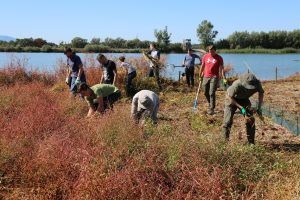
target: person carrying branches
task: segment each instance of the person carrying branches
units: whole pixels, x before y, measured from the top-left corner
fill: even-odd
[[[255,75],[248,72],[242,75],[241,75],[239,79],[233,82],[233,83],[227,90],[227,94],[225,100],[224,114],[223,129],[224,136],[226,140],[229,140],[230,132],[233,122],[233,117],[237,109],[239,109],[245,118],[246,122],[247,139],[249,144],[255,144],[255,119],[252,115],[256,112],[262,118],[262,112],[261,108],[263,101],[264,95],[264,91],[262,87],[261,82],[257,79]],[[253,94],[258,93],[258,104],[256,109],[251,109],[251,103],[249,99]]]
[[[155,77],[156,79],[157,84],[160,90],[162,89],[161,83],[160,80],[159,72],[160,68],[160,51],[156,48],[156,44],[155,43],[151,43],[150,46],[150,51],[146,52],[148,53],[143,53],[143,54],[147,61],[148,59],[150,63],[150,66],[148,72],[148,77]]]

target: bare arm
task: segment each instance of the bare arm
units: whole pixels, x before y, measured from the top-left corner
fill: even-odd
[[[101,74],[100,84],[103,83],[104,75],[104,71],[102,69],[102,76]]]
[[[95,112],[93,107],[90,107],[88,112],[87,117],[91,117]]]
[[[201,79],[203,76],[203,72],[205,67],[205,63],[203,62],[201,65],[199,72],[199,78]]]
[[[220,67],[221,75],[222,79],[226,79],[225,78],[224,66],[222,64]]]
[[[114,75],[114,76],[113,84],[114,86],[117,79],[117,70],[115,70],[113,71]]]
[[[67,78],[69,78],[70,77],[72,72],[71,71],[68,66],[67,71],[66,79]]]
[[[79,65],[78,78],[80,78],[84,70],[83,69],[83,65],[81,65],[83,64]]]

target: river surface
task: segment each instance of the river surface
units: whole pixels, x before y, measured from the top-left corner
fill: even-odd
[[[257,77],[263,80],[270,80],[275,79],[275,72],[276,66],[278,69],[278,78],[283,78],[293,74],[300,71],[300,54],[219,54],[223,57],[225,66],[230,64],[233,68],[233,74],[240,74],[249,70],[255,73]],[[10,63],[12,59],[17,58],[22,60],[26,60],[27,64],[26,65],[29,70],[37,69],[43,71],[54,71],[56,67],[59,60],[65,61],[67,59],[63,53],[0,53],[0,68],[6,67]],[[163,75],[166,77],[174,79],[178,79],[179,73],[184,71],[184,68],[178,67],[167,67]],[[166,54],[167,59],[167,63],[172,64],[176,66],[180,66],[185,54]],[[124,55],[128,58],[132,57],[135,58],[141,57],[141,53],[108,53],[109,57],[119,57],[120,55]],[[78,54],[84,61],[87,57],[91,57],[91,54],[80,53]],[[97,54],[92,54],[95,58]]]

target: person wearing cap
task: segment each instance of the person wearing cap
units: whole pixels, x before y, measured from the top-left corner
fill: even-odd
[[[115,85],[117,78],[117,71],[115,62],[111,60],[109,60],[102,54],[98,54],[97,59],[100,64],[100,68],[102,69],[102,75],[100,81],[100,83],[109,84]]]
[[[255,144],[255,120],[252,113],[257,112],[260,116],[262,113],[261,106],[262,106],[264,95],[264,91],[262,87],[261,82],[256,78],[254,74],[246,72],[248,73],[241,75],[239,79],[234,82],[227,90],[227,94],[225,99],[224,118],[223,129],[224,135],[226,140],[229,140],[230,131],[233,121],[233,117],[237,109],[239,109],[245,118],[246,117],[251,120],[246,120],[246,124],[247,138],[250,144]],[[249,99],[253,94],[258,93],[258,102],[256,110],[251,109],[251,103]]]
[[[68,68],[65,83],[69,86],[72,96],[75,96],[77,92],[77,86],[81,83],[85,83],[86,81],[86,79],[84,71],[82,62],[79,56],[76,55],[75,52],[73,52],[71,48],[67,48],[64,53],[67,57],[67,66]]]
[[[217,89],[220,76],[225,80],[224,68],[223,63],[223,58],[219,55],[216,52],[216,47],[213,45],[208,46],[208,48],[209,52],[203,56],[202,60],[202,64],[199,73],[200,80],[203,79],[202,86],[204,89],[204,93],[207,100],[209,104],[209,107],[208,114],[213,115],[214,113],[215,106],[216,102],[216,91]]]
[[[126,86],[126,95],[129,96],[131,95],[132,91],[132,81],[137,75],[136,71],[136,67],[135,67],[127,62],[125,62],[125,58],[124,56],[120,56],[119,59],[121,63],[120,62],[120,67],[124,68],[125,69],[127,74],[129,75],[127,75]]]
[[[141,91],[135,94],[132,101],[131,113],[134,120],[135,120],[137,124],[141,118],[148,119],[148,118],[152,120],[153,123],[157,123],[157,115],[159,107],[159,99],[158,95],[153,92],[149,90],[141,90]]]
[[[121,98],[121,93],[118,88],[113,85],[109,84],[97,84],[91,87],[89,87],[86,83],[82,83],[79,87],[78,92],[84,97],[87,102],[89,106],[89,110],[87,116],[88,117],[90,117],[96,114],[97,112],[102,113],[108,108],[113,108],[113,104],[119,99]]]
[[[150,62],[150,67],[148,73],[148,77],[155,77],[156,79],[157,84],[160,90],[162,89],[159,74],[159,66],[154,63],[155,62]],[[156,44],[155,43],[151,43],[150,46],[150,50],[147,54],[151,56],[155,61],[159,62],[160,58],[160,51],[156,48]]]
[[[189,54],[185,55],[183,62],[183,67],[185,67],[186,82],[187,82],[188,87],[192,86],[192,89],[194,86],[194,72],[195,60],[198,58],[201,64],[201,57],[196,54],[194,54],[192,49],[190,48],[188,49],[188,53]]]

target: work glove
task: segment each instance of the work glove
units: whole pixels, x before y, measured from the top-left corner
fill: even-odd
[[[68,86],[69,84],[69,78],[68,76],[65,80],[65,82]]]
[[[246,116],[246,110],[243,106],[241,109],[241,113],[244,115],[242,116]]]
[[[76,85],[79,85],[81,82],[79,78],[77,78],[75,82]]]

